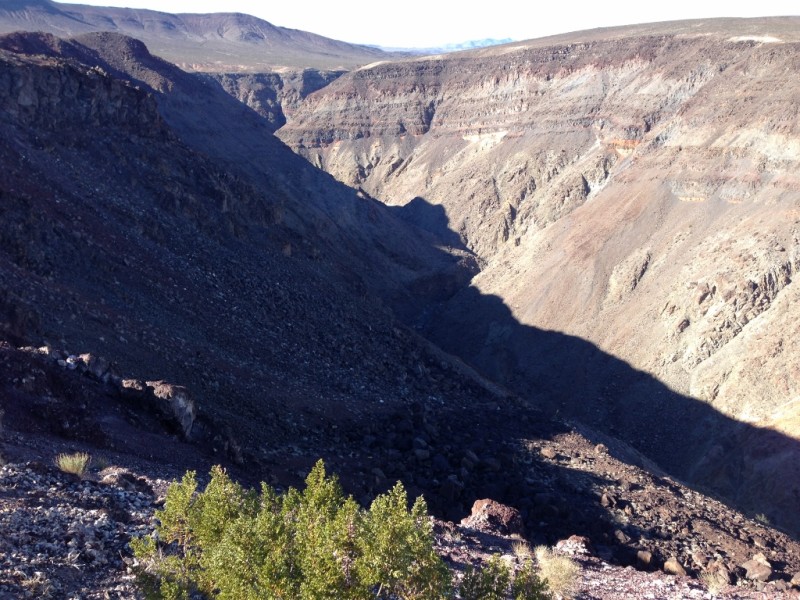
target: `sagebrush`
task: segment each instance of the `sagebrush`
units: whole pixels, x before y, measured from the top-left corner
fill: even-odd
[[[260,491],[247,490],[232,480],[221,467],[213,467],[206,490],[198,492],[195,472],[190,472],[169,487],[163,509],[156,512],[156,534],[131,541],[138,564],[138,578],[148,598],[188,599],[195,593],[224,600],[335,600],[399,599],[428,600],[456,598],[451,573],[435,551],[433,529],[424,498],[418,497],[409,510],[405,488],[399,483],[365,509],[344,494],[336,476],[328,476],[320,460],[308,475],[303,492],[292,488],[282,495],[263,482]],[[511,567],[491,560],[482,578],[498,580],[498,599],[532,600],[546,598],[544,584],[535,573],[522,570],[515,579]]]

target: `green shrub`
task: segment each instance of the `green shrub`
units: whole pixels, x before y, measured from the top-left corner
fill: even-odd
[[[351,497],[345,497],[336,478],[327,476],[320,460],[308,476],[304,492],[291,489],[281,496],[264,483],[258,495],[232,482],[223,469],[215,466],[206,489],[198,494],[195,474],[187,472],[182,481],[171,484],[162,510],[156,512],[158,543],[151,536],[131,541],[139,566],[139,580],[149,598],[185,599],[195,590],[219,599],[353,599],[382,598],[425,599],[447,598],[450,590],[449,572],[433,549],[433,534],[425,503],[420,497],[409,512],[405,490],[399,482],[387,495],[378,497],[368,512],[360,508]]]
[[[533,561],[528,558],[517,572],[512,584],[512,598],[515,600],[552,600],[553,596],[548,585],[546,580],[542,579],[536,571],[534,567]]]
[[[516,600],[552,600],[552,596],[545,581],[539,577],[529,557],[523,558],[522,566],[516,571],[498,555],[493,555],[479,570],[472,567],[467,568],[459,590],[461,600],[505,600],[509,598]]]
[[[409,513],[407,506],[407,496],[402,484],[398,482],[387,494],[377,497],[364,517],[361,535],[357,538],[358,556],[356,570],[360,578],[372,589],[376,589],[375,598],[431,599],[446,598],[450,593],[450,573],[439,556],[435,553],[432,527],[423,497],[418,497]]]
[[[188,600],[195,591],[219,600],[368,600],[372,599],[431,600],[455,598],[449,570],[435,551],[433,529],[424,500],[420,496],[409,511],[406,492],[401,483],[374,501],[368,510],[359,507],[351,497],[345,497],[336,477],[328,476],[320,460],[308,475],[303,492],[291,488],[283,495],[262,483],[260,492],[249,491],[231,480],[221,467],[213,467],[207,488],[199,493],[195,474],[191,472],[169,486],[163,509],[156,512],[157,525],[155,535],[132,540],[139,581],[148,599]],[[551,598],[544,583],[535,572],[529,557],[515,576],[512,568],[499,557],[494,557],[481,570],[468,569],[457,596],[465,600],[545,600]]]
[[[480,568],[467,567],[460,589],[461,600],[507,600],[511,581],[511,572],[509,567],[500,556],[494,555]]]

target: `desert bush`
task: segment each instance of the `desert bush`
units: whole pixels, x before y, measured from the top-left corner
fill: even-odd
[[[572,598],[576,591],[580,573],[580,569],[576,562],[569,557],[556,554],[549,548],[545,546],[538,546],[534,551],[539,567],[540,575],[545,581],[548,587],[554,594],[563,598]]]
[[[532,557],[532,553],[530,547],[527,542],[521,540],[517,540],[512,543],[512,550],[516,558],[523,561],[530,559]]]
[[[551,598],[530,557],[520,552],[523,565],[517,572],[497,555],[479,569],[468,569],[456,597],[450,572],[435,551],[432,523],[423,497],[417,498],[410,510],[405,489],[399,481],[389,492],[376,498],[367,511],[344,494],[336,477],[327,475],[320,460],[309,473],[303,492],[292,488],[282,495],[263,483],[259,492],[247,490],[232,480],[221,467],[213,467],[206,489],[199,491],[195,472],[187,472],[180,482],[171,483],[162,509],[156,512],[157,525],[154,534],[130,541],[137,561],[137,576],[147,598],[187,600],[197,594],[222,600],[381,600],[433,600],[459,597],[465,600],[545,600]]]
[[[522,566],[517,572],[513,580],[512,587],[512,598],[515,600],[552,600],[553,596],[547,583],[536,571],[533,561],[529,558],[524,561]]]
[[[424,499],[418,496],[410,512],[407,507],[407,496],[402,484],[398,482],[387,494],[378,497],[364,515],[362,532],[357,541],[359,552],[356,568],[361,579],[372,589],[377,589],[376,598],[438,599],[448,597],[450,590],[450,573],[434,549],[434,540],[432,526]]]
[[[186,599],[195,591],[221,599],[361,599],[374,598],[426,599],[447,598],[451,592],[449,572],[434,550],[432,528],[424,501],[419,497],[409,511],[404,487],[398,483],[390,492],[377,498],[368,511],[359,507],[351,497],[345,497],[336,478],[327,476],[321,460],[310,472],[303,492],[292,489],[281,495],[263,483],[259,494],[249,491],[232,481],[221,467],[215,467],[204,491],[198,492],[195,474],[190,472],[169,487],[163,509],[157,512],[156,535],[132,540],[132,547],[139,563],[139,581],[149,598]]]
[[[506,600],[510,591],[511,579],[511,571],[509,567],[500,556],[494,555],[481,568],[467,567],[460,588],[460,595],[463,600]]]
[[[64,453],[57,455],[55,462],[57,467],[63,472],[73,474],[81,477],[85,474],[91,458],[88,453],[80,452],[69,454]]]
[[[540,578],[535,569],[533,562],[530,558],[523,558],[522,566],[516,571],[498,555],[493,555],[481,568],[468,567],[466,571],[459,590],[459,597],[463,600],[506,600],[510,598],[514,600],[551,600],[552,596],[545,581]]]

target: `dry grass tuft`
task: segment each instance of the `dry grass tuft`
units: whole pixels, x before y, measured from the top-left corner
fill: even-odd
[[[524,541],[519,540],[512,543],[512,548],[514,556],[518,559],[522,561],[529,559],[533,556],[530,548],[528,544]]]
[[[43,572],[36,571],[32,576],[24,576],[21,582],[21,587],[26,590],[28,596],[34,596],[42,600],[47,600],[53,597],[54,593],[54,589],[52,583]]]
[[[706,571],[700,574],[700,579],[706,587],[709,593],[714,597],[718,596],[729,584],[729,582],[727,574],[719,570],[714,570],[710,571]]]
[[[537,546],[534,552],[539,566],[539,570],[542,578],[546,579],[549,589],[557,596],[565,599],[573,597],[577,590],[580,574],[580,566],[569,557],[556,554],[549,548],[545,546]]]
[[[74,474],[81,477],[85,474],[91,459],[90,454],[83,452],[79,452],[71,454],[59,454],[56,458],[56,464],[59,469],[66,473]]]

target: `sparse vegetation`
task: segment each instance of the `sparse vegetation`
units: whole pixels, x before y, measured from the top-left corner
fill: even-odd
[[[25,576],[21,582],[21,587],[28,593],[30,597],[34,597],[46,600],[53,597],[54,593],[53,586],[51,582],[45,574],[41,572],[36,572],[31,576]]]
[[[764,513],[757,513],[754,518],[757,522],[761,524],[766,526],[770,526],[770,521],[766,514]]]
[[[292,488],[282,495],[263,483],[260,492],[247,490],[231,480],[222,467],[214,467],[205,490],[198,493],[196,476],[192,471],[169,487],[163,509],[156,512],[156,535],[134,539],[131,543],[138,562],[138,578],[148,598],[188,599],[196,592],[224,600],[296,599],[321,600],[374,599],[431,600],[456,598],[450,571],[434,550],[433,526],[424,501],[420,496],[409,510],[406,492],[399,481],[389,492],[376,498],[368,510],[362,508],[350,497],[345,497],[336,477],[326,475],[324,464],[320,460],[308,475],[303,492]],[[551,597],[528,557],[515,577],[513,568],[499,557],[494,557],[481,569],[468,570],[459,593],[462,599],[543,600]]]
[[[540,573],[553,593],[563,598],[572,598],[577,588],[580,569],[576,562],[569,557],[556,554],[549,548],[545,546],[538,546],[534,551],[539,567]]]
[[[511,581],[510,570],[507,564],[505,564],[500,556],[494,555],[480,570],[469,566],[466,571],[460,587],[460,593],[462,600],[505,600],[508,595]]]
[[[92,470],[98,472],[102,471],[111,465],[110,461],[106,457],[102,456],[93,456],[91,459]]]
[[[55,462],[57,466],[61,471],[82,477],[86,472],[91,459],[90,454],[83,452],[76,452],[78,453],[68,454],[64,453],[57,455]]]
[[[521,560],[526,560],[532,558],[532,553],[529,545],[523,540],[518,540],[512,543],[512,549],[516,557]]]
[[[157,512],[159,542],[148,536],[131,542],[142,566],[139,576],[149,597],[179,599],[196,590],[217,598],[244,600],[261,598],[356,599],[375,598],[432,599],[448,597],[451,591],[449,571],[433,549],[433,533],[425,502],[420,496],[409,511],[405,489],[400,483],[374,501],[368,511],[359,507],[351,497],[345,497],[336,478],[327,476],[320,460],[308,476],[304,492],[292,489],[281,496],[264,483],[259,494],[246,490],[231,480],[221,467],[214,467],[206,490],[197,494],[197,481],[192,471],[170,486],[163,510]]]
[[[522,566],[517,572],[512,584],[512,598],[515,600],[552,600],[553,595],[547,581],[537,571],[532,560],[529,558],[524,560]]]
[[[464,575],[459,591],[461,600],[506,600],[510,598],[514,600],[549,600],[553,598],[546,583],[536,571],[529,553],[528,558],[523,559],[522,567],[515,572],[511,564],[498,555],[493,556],[479,570],[469,566]]]

